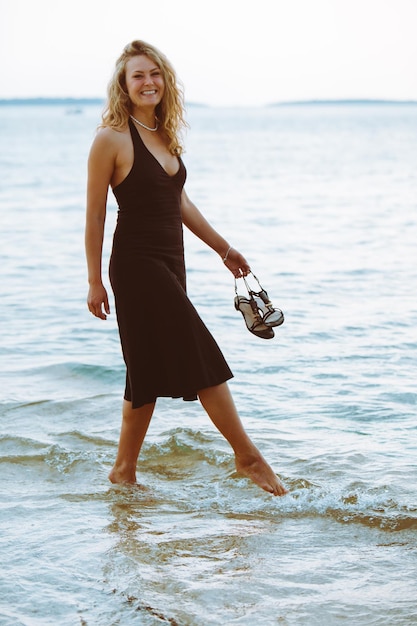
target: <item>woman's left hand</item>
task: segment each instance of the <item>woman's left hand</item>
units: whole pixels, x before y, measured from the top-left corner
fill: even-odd
[[[225,266],[231,271],[235,278],[239,278],[243,276],[247,276],[250,272],[250,267],[244,256],[238,251],[233,248],[232,247],[227,255],[227,258],[224,262]]]

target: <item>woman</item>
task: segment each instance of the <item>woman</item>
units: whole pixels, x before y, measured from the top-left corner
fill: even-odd
[[[233,448],[237,470],[271,494],[284,495],[287,491],[246,433],[239,418],[226,382],[232,374],[216,343],[186,296],[182,224],[218,253],[235,277],[246,276],[250,269],[246,259],[212,228],[188,197],[183,187],[186,177],[178,134],[184,124],[182,95],[170,62],[154,47],[141,41],[134,41],[126,47],[117,62],[113,77],[109,85],[107,106],[103,114],[103,121],[91,148],[88,167],[86,234],[86,250],[89,283],[88,308],[93,315],[104,320],[111,311],[101,272],[103,238],[109,185],[118,201],[119,208],[110,263],[110,279],[115,298],[117,318],[123,354],[127,369],[120,438],[117,457],[108,479],[114,483],[135,483],[137,459],[153,413],[157,396],[182,397],[186,400],[199,399],[211,419]]]

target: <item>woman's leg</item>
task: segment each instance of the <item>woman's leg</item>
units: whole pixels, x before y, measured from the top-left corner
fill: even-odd
[[[227,440],[234,450],[236,467],[237,471],[249,478],[263,489],[275,495],[281,496],[288,493],[277,476],[248,436],[239,417],[227,383],[201,390],[198,393],[201,403],[214,424]]]
[[[123,405],[122,425],[120,435],[118,451],[115,463],[108,477],[112,483],[136,483],[136,469],[137,461],[155,406],[154,402],[133,410],[131,402],[124,400]]]

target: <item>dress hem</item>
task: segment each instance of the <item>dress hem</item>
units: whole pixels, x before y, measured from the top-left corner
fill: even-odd
[[[146,405],[147,404],[155,403],[159,397],[160,398],[183,399],[183,401],[189,402],[198,400],[198,392],[202,390],[222,384],[233,378],[234,376],[232,373],[231,375],[219,381],[212,384],[201,387],[196,391],[180,394],[173,394],[169,392],[165,393],[159,393],[152,397],[148,399],[141,401],[137,402],[133,402],[131,399],[126,397],[126,392],[124,395],[124,400],[128,402],[132,402],[132,409],[136,409]]]

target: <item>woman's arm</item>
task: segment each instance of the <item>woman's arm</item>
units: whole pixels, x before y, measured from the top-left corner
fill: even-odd
[[[233,248],[209,223],[189,198],[183,189],[181,200],[181,208],[182,220],[185,226],[211,248],[218,253],[229,270],[237,277],[243,275],[247,275],[250,271],[250,267],[243,255]]]
[[[85,235],[85,245],[88,273],[89,290],[87,302],[90,312],[101,319],[106,319],[106,314],[110,313],[108,296],[102,280],[102,252],[106,212],[107,197],[109,184],[114,170],[115,156],[114,149],[105,130],[98,133],[92,145],[88,161],[87,203]]]

